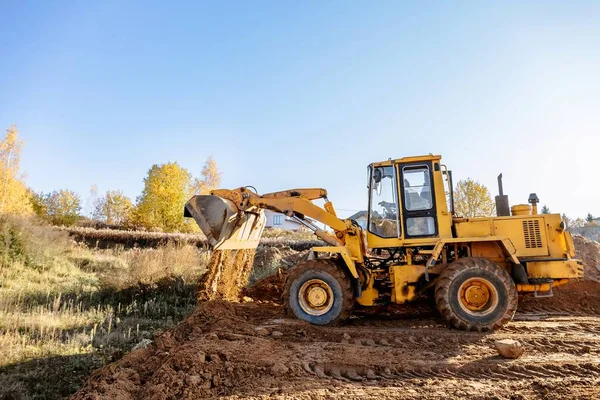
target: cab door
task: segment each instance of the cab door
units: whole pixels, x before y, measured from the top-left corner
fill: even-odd
[[[434,237],[438,235],[438,225],[435,202],[435,195],[434,191],[432,166],[431,162],[418,162],[420,163],[398,164],[400,183],[400,191],[402,202],[402,217],[404,229],[404,235],[405,239],[427,237]]]

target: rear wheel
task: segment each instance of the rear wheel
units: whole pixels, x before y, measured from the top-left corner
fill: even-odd
[[[286,281],[284,293],[284,303],[287,311],[302,320],[318,325],[334,324],[347,318],[351,313],[354,302],[354,298],[350,280],[342,270],[332,260],[310,260],[301,263],[292,269]]]
[[[518,298],[515,284],[507,272],[489,260],[481,258],[463,258],[449,265],[441,274],[436,285],[435,292],[436,303],[440,312],[449,323],[456,328],[464,330],[488,331],[497,329],[504,325],[512,319],[517,308]]]

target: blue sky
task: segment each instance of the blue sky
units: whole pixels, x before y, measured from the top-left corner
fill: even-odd
[[[442,154],[456,179],[470,177],[485,183],[495,195],[497,173],[504,172],[505,190],[513,204],[525,202],[533,190],[551,210],[575,216],[600,215],[600,189],[595,168],[600,151],[600,2],[529,2],[355,1],[153,2],[149,1],[53,2],[0,1],[0,128],[16,123],[26,144],[21,162],[30,186],[40,192],[69,187],[86,198],[92,183],[101,191],[119,188],[134,199],[141,191],[145,174],[152,164],[176,161],[198,175],[207,156],[212,154],[223,171],[223,187],[256,186],[262,193],[296,187],[325,187],[338,209],[353,210],[366,208],[366,165],[374,161],[428,153]]]

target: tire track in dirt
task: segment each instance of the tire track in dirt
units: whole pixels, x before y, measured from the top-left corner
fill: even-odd
[[[458,378],[471,379],[480,379],[503,380],[511,379],[559,378],[580,377],[588,379],[593,378],[600,378],[600,366],[587,361],[586,363],[571,363],[555,364],[551,363],[504,365],[488,365],[484,364],[455,367],[445,365],[439,366],[424,366],[418,365],[407,367],[395,367],[379,366],[372,368],[366,368],[360,365],[352,365],[325,363],[315,363],[304,368],[319,378],[329,378],[341,380],[360,381],[366,380],[425,379],[433,378],[438,379],[454,379]]]
[[[578,337],[553,339],[545,337],[537,337],[532,338],[520,336],[508,335],[502,335],[477,339],[478,338],[460,337],[449,337],[445,335],[435,336],[425,335],[411,335],[407,337],[401,337],[386,335],[375,335],[369,338],[341,339],[341,343],[353,345],[398,348],[410,348],[416,345],[424,349],[436,349],[449,343],[467,345],[476,345],[488,347],[492,346],[494,341],[499,339],[510,338],[519,340],[526,348],[536,352],[549,353],[561,352],[579,355],[600,352],[600,338],[594,340]]]

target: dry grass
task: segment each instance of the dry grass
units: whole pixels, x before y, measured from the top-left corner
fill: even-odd
[[[208,254],[191,245],[170,243],[158,248],[96,250],[73,244],[64,233],[24,220],[0,220],[0,255],[3,261],[0,267],[0,399],[30,399],[65,398],[72,394],[91,372],[118,357],[143,339],[152,339],[154,334],[175,325],[195,307],[196,284],[208,261]]]
[[[160,247],[168,244],[187,245],[194,245],[205,249],[207,245],[205,236],[201,234],[172,233],[103,229],[96,229],[89,227],[60,227],[62,231],[68,233],[75,241],[86,244],[89,248],[141,248]],[[286,246],[296,250],[305,250],[313,246],[322,244],[311,231],[287,231],[279,229],[265,229],[261,244],[269,246]]]

